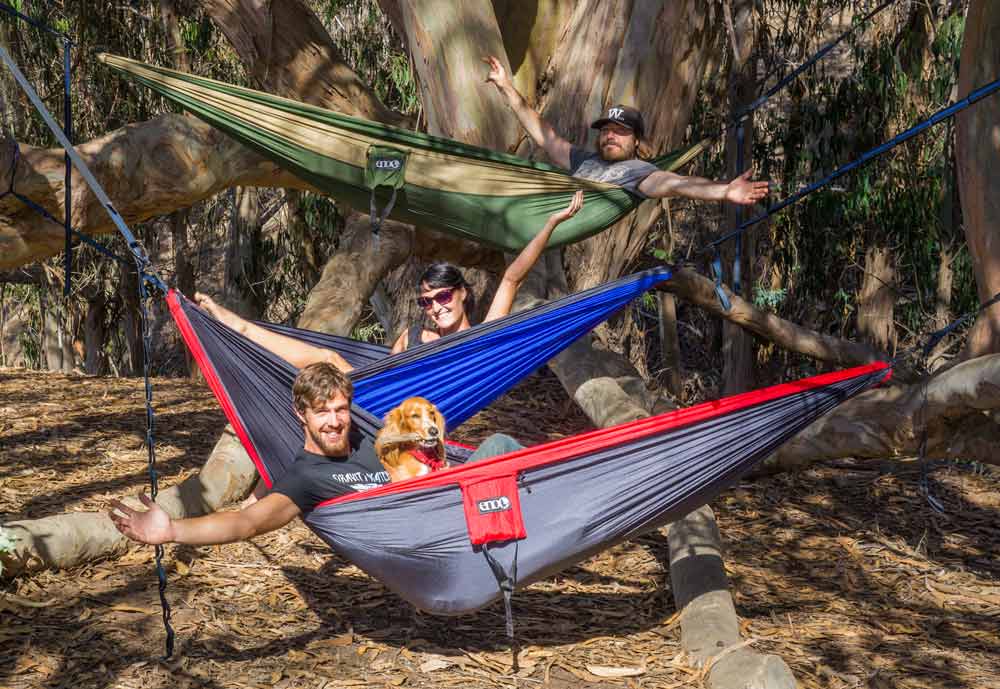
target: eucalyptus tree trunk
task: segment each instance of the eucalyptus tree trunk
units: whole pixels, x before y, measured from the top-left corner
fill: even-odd
[[[864,272],[858,306],[858,329],[864,339],[882,351],[892,351],[896,342],[896,332],[894,318],[895,292],[895,271],[891,250],[883,246],[869,248],[865,255]]]
[[[62,294],[62,286],[46,276],[39,286],[39,304],[41,327],[41,346],[43,368],[52,371],[72,372],[74,366],[73,335],[74,330],[73,315],[71,305]]]
[[[195,286],[194,266],[191,260],[191,249],[188,239],[188,230],[189,212],[186,208],[171,213],[168,222],[171,234],[174,263],[174,288],[189,298],[193,298]],[[171,67],[185,71],[190,71],[190,61],[184,46],[179,24],[174,0],[160,0],[160,13],[166,32],[168,48],[173,57]],[[189,373],[193,373],[192,357],[186,352],[185,363]]]
[[[260,255],[260,208],[257,188],[239,187],[231,190],[232,205],[227,233],[222,300],[232,310],[244,318],[259,319],[263,312],[264,305],[260,296],[260,288],[254,285],[266,277],[259,272]]]
[[[84,369],[85,373],[92,375],[99,375],[105,372],[105,366],[104,347],[106,343],[108,331],[106,324],[107,306],[106,290],[107,286],[103,270],[98,267],[96,271],[97,275],[93,284],[89,286],[85,292],[86,304],[86,311],[84,319],[84,346],[85,350]]]
[[[996,164],[1000,155],[1000,138],[997,134],[997,123],[1000,119],[1000,100],[995,96],[980,101],[957,116],[956,137],[956,156],[966,239],[972,259],[979,298],[984,302],[1000,291],[1000,167]],[[960,62],[959,95],[963,96],[995,79],[1000,71],[1000,5],[993,0],[972,0],[966,17],[964,41]],[[972,357],[1000,351],[1000,303],[981,313],[968,338],[965,355]]]

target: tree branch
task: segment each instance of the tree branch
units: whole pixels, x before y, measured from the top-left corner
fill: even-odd
[[[801,468],[817,461],[849,457],[878,459],[913,456],[918,453],[922,432],[926,425],[928,440],[926,453],[929,458],[974,460],[993,465],[1000,464],[996,451],[1000,436],[1000,426],[988,412],[1000,408],[1000,353],[965,361],[927,380],[910,386],[885,386],[862,394],[821,418],[780,448],[765,464],[766,470],[777,471]],[[924,405],[924,385],[926,385],[926,409]]]
[[[849,341],[816,332],[759,309],[751,303],[732,293],[728,288],[724,288],[731,302],[732,308],[728,311],[723,310],[714,289],[714,282],[690,268],[679,268],[674,271],[671,279],[659,287],[753,333],[786,349],[823,361],[845,366],[862,364],[885,359],[885,355],[869,345]]]
[[[77,151],[113,200],[115,208],[129,224],[182,209],[232,186],[262,186],[310,189],[309,185],[202,122],[182,115],[166,114],[149,121],[123,127],[77,147]],[[11,195],[0,199],[0,270],[10,269],[57,254],[63,250],[63,226],[47,220]],[[16,191],[40,205],[55,218],[63,217],[64,155],[61,148],[43,149],[23,145],[14,180]],[[72,226],[93,236],[116,230],[108,215],[77,171],[73,171]],[[0,160],[0,188],[9,185],[9,150]]]

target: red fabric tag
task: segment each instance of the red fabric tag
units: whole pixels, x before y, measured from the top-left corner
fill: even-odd
[[[506,476],[459,483],[463,493],[464,508],[470,539],[474,546],[497,541],[505,541],[526,538],[526,533],[521,512],[515,473]]]

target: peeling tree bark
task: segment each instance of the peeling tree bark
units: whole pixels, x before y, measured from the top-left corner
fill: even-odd
[[[76,147],[78,152],[108,193],[122,217],[131,224],[173,212],[233,186],[284,187],[306,189],[311,187],[198,120],[180,115],[164,115],[146,122],[127,126]],[[0,271],[56,255],[64,250],[64,229],[33,212],[11,196],[0,200]],[[63,216],[64,155],[61,148],[40,149],[21,144],[22,155],[14,175],[17,190],[45,208],[54,218]],[[75,169],[73,175],[72,224],[92,236],[117,231],[107,214]],[[0,187],[7,189],[12,151],[6,149],[0,159]]]
[[[485,55],[501,56],[506,68],[510,70],[493,7],[488,3],[468,3],[459,10],[442,12],[438,0],[398,0],[398,6],[403,30],[400,34],[406,37],[417,73],[423,106],[430,133],[498,150],[506,150],[518,136],[520,128],[515,118],[498,105],[493,86],[484,82],[484,67],[480,59]]]
[[[635,2],[624,0],[580,0],[560,41],[562,48],[551,58],[547,90],[541,100],[541,112],[564,137],[581,146],[594,141],[590,123],[605,106],[619,102],[636,105],[644,114],[647,132],[646,143],[655,151],[671,150],[682,142],[708,57],[708,50],[717,29],[709,5],[695,0]],[[619,277],[643,250],[648,231],[663,213],[659,204],[648,202],[620,222],[596,236],[567,248],[567,264],[572,266],[569,286],[576,292]]]
[[[749,0],[738,0],[723,5],[726,25],[732,44],[732,58],[729,70],[728,97],[730,118],[750,104],[756,96],[756,61],[751,59],[754,32],[753,21],[753,3]],[[750,334],[729,320],[722,323],[722,341],[723,369],[721,391],[723,395],[739,394],[755,387],[755,362],[754,342]],[[727,137],[726,148],[727,173],[730,179],[742,174],[748,165],[752,165],[752,150],[754,127],[754,118],[752,113],[741,126],[730,131]],[[750,267],[752,263],[752,234],[741,238],[740,270],[742,277],[739,291],[744,299],[752,296]],[[729,232],[740,224],[746,212],[742,206],[724,203],[726,224],[721,233]],[[736,256],[736,242],[729,242],[724,248],[724,269],[732,273]]]
[[[302,0],[202,0],[201,5],[224,34],[257,84],[273,93],[335,110],[339,112],[407,128],[412,124],[409,119],[385,106],[374,93],[343,60],[340,52],[315,14]]]

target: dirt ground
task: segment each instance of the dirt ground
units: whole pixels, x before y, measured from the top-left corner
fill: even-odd
[[[168,547],[166,559],[177,646],[174,660],[161,662],[164,639],[150,548],[136,547],[121,559],[0,584],[0,687],[119,687],[123,688],[198,687],[699,687],[702,673],[688,665],[679,645],[680,628],[666,572],[668,553],[665,535],[653,532],[515,595],[514,610],[521,645],[519,673],[513,673],[500,604],[468,617],[439,618],[417,613],[355,567],[331,554],[305,527],[298,523],[253,542],[216,547]],[[746,481],[726,492],[714,505],[727,548],[727,568],[745,638],[759,651],[778,654],[788,662],[803,688],[1000,689],[1000,476],[975,465],[941,464],[932,466],[933,490],[946,512],[933,513],[919,490],[920,467],[912,462],[841,463],[800,473]],[[70,511],[105,509],[109,498],[142,490],[147,480],[141,381],[0,370],[0,523]],[[207,387],[179,379],[155,381],[159,465],[163,484],[173,484],[198,469],[224,421]],[[549,375],[542,373],[465,426],[467,441],[500,429],[534,442],[584,429],[586,422]]]

